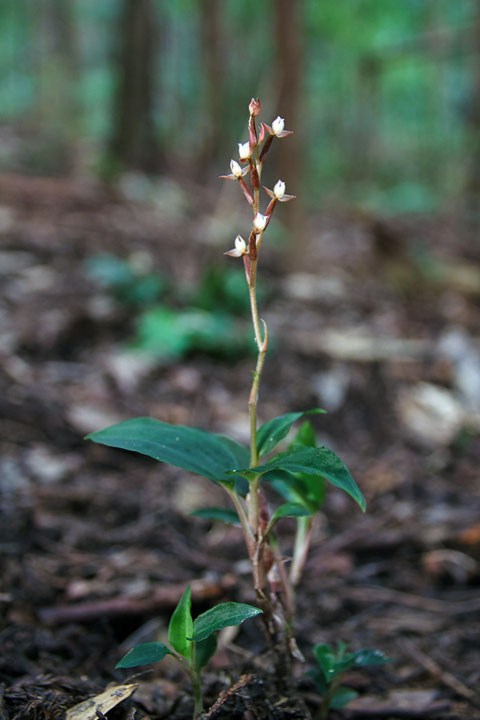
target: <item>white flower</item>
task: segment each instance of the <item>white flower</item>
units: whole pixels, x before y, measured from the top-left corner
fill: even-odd
[[[279,116],[277,116],[277,117],[272,123],[272,131],[275,136],[277,136],[284,131],[285,123],[284,119]]]
[[[239,152],[239,156],[241,161],[245,161],[249,159],[251,155],[251,151],[250,144],[248,141],[244,143],[238,143]]]
[[[242,175],[242,169],[240,165],[234,160],[232,159],[230,163],[230,166],[231,172],[236,178],[240,178]]]
[[[244,239],[239,235],[237,235],[235,239],[235,250],[241,255],[245,254],[247,251],[247,247]]]
[[[234,248],[224,253],[226,255],[237,258],[247,254],[247,246],[243,238],[238,234],[234,242]]]
[[[266,226],[267,222],[267,217],[259,212],[257,212],[253,221],[253,225],[255,229],[256,230],[260,232],[264,230]]]
[[[284,181],[280,180],[278,180],[273,189],[274,196],[278,199],[282,199],[285,194],[285,192],[286,186]]]

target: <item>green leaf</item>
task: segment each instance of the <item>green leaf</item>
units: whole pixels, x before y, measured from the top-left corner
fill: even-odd
[[[310,678],[315,685],[319,692],[323,695],[327,694],[328,689],[328,685],[322,672],[319,668],[314,668],[307,671],[306,675]]]
[[[288,433],[292,425],[299,419],[308,414],[315,414],[326,413],[321,409],[313,409],[308,411],[288,413],[273,419],[264,424],[258,429],[257,436],[257,447],[260,458],[269,453]]]
[[[261,475],[277,469],[283,469],[295,473],[304,473],[323,477],[333,485],[347,492],[359,505],[364,512],[365,508],[365,500],[361,492],[344,463],[335,453],[323,446],[319,448],[298,447],[276,456],[266,464],[254,468],[238,470],[236,472],[243,473],[247,472]]]
[[[87,438],[97,443],[132,451],[166,462],[194,473],[204,476],[217,483],[233,485],[232,477],[225,472],[247,465],[250,457],[247,449],[227,438],[190,427],[173,425],[150,418],[144,417],[129,420],[90,434]]]
[[[229,602],[220,604],[198,616],[194,622],[192,640],[198,642],[206,639],[215,632],[220,630],[228,626],[232,626],[240,624],[246,620],[263,612],[262,610],[253,606],[242,603]]]
[[[335,669],[336,675],[347,670],[354,666],[354,653],[349,653],[341,657],[337,657],[337,660],[335,664]]]
[[[293,502],[288,502],[280,506],[279,506],[272,517],[272,523],[284,517],[295,517],[310,516],[311,514],[306,507],[302,504],[297,503]]]
[[[297,473],[297,477],[303,484],[305,488],[305,494],[307,503],[307,506],[312,514],[318,512],[323,505],[325,500],[326,488],[326,482],[324,476],[312,475],[305,473]]]
[[[195,669],[199,670],[206,665],[209,660],[214,654],[217,648],[217,640],[214,633],[204,640],[196,643],[195,656]]]
[[[353,667],[368,667],[392,662],[392,658],[388,658],[385,654],[378,650],[363,649],[353,653]]]
[[[314,646],[314,655],[328,685],[336,674],[336,654],[330,645],[326,644],[318,644]]]
[[[358,693],[354,690],[346,687],[340,686],[334,695],[330,703],[330,707],[333,709],[340,709],[346,706],[350,702],[358,697]]]
[[[193,629],[193,621],[191,615],[191,588],[189,585],[182,595],[171,617],[168,630],[168,638],[170,643],[174,650],[184,657],[189,658],[191,654],[191,643],[186,639],[192,635]]]
[[[291,446],[290,447],[297,445],[305,446],[310,447],[317,447],[315,431],[313,427],[309,421],[306,421],[300,426]]]
[[[189,513],[191,516],[214,520],[218,520],[227,524],[240,525],[240,523],[237,512],[233,509],[218,507],[203,507],[205,508],[200,508]]]
[[[271,484],[277,492],[289,502],[300,503],[312,514],[317,513],[323,504],[325,496],[326,482],[322,476],[316,475],[310,475],[306,473],[291,473],[281,470],[276,470],[271,473],[268,473],[262,478]]]
[[[117,664],[114,668],[128,668],[155,663],[160,661],[168,654],[172,654],[169,648],[164,643],[158,642],[153,642],[139,645],[130,650]]]

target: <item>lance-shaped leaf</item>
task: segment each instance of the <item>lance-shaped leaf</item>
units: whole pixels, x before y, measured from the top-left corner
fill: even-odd
[[[215,634],[213,634],[201,642],[196,642],[195,655],[195,669],[199,670],[205,666],[209,660],[214,654],[217,648],[217,640]]]
[[[170,643],[174,650],[184,657],[189,658],[191,654],[191,643],[186,639],[192,635],[193,629],[193,621],[191,615],[191,588],[189,585],[182,595],[171,617],[168,630],[168,638]]]
[[[304,473],[293,473],[282,470],[276,470],[263,476],[263,479],[269,482],[280,495],[289,503],[301,503],[311,515],[317,513],[323,504],[325,496],[326,482],[323,476]]]
[[[312,515],[303,504],[293,502],[289,502],[284,504],[277,508],[272,517],[271,522],[272,525],[277,522],[280,518],[287,517],[299,517]]]
[[[219,507],[203,507],[195,510],[189,513],[191,516],[214,520],[218,520],[230,525],[240,525],[238,514],[234,509]]]
[[[115,668],[128,668],[155,663],[163,659],[168,654],[172,654],[169,648],[164,643],[158,642],[152,642],[139,645],[130,650],[117,664]]]
[[[260,458],[269,453],[288,433],[293,424],[304,416],[310,414],[321,414],[326,412],[321,409],[314,409],[309,411],[288,413],[273,419],[264,424],[258,429],[257,436],[257,447]]]
[[[337,657],[333,648],[327,644],[317,644],[314,648],[314,655],[327,683],[330,683],[337,673],[338,672],[337,665]]]
[[[190,639],[197,642],[205,640],[214,633],[228,626],[234,626],[242,623],[246,620],[263,612],[261,609],[244,603],[227,602],[220,604],[198,616],[194,622],[193,627],[193,635]]]
[[[247,449],[230,439],[193,428],[165,423],[152,418],[144,417],[129,420],[90,434],[86,438],[98,443],[136,452],[173,465],[208,478],[214,482],[232,485],[232,476],[226,474],[227,471],[247,465],[249,457]]]
[[[277,455],[264,465],[253,468],[236,471],[242,473],[248,472],[254,474],[262,475],[273,470],[282,469],[295,473],[304,473],[312,475],[319,475],[335,486],[347,492],[359,505],[364,512],[365,508],[365,500],[361,492],[344,463],[334,452],[324,446],[319,448],[303,447],[301,446]]]
[[[317,445],[315,431],[313,427],[309,421],[305,421],[299,428],[291,445],[290,444],[290,448],[297,445],[305,446],[310,447],[316,447]]]

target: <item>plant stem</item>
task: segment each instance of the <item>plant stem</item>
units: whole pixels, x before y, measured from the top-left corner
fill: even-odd
[[[294,588],[300,580],[307,557],[313,530],[315,517],[301,517],[297,519],[297,523],[292,560],[290,572],[290,582]]]
[[[335,695],[340,684],[341,677],[337,676],[332,680],[327,692],[323,700],[318,716],[318,720],[325,720],[327,719],[331,703]]]
[[[196,642],[192,642],[191,647],[191,656],[189,662],[189,674],[192,686],[194,701],[193,720],[196,720],[203,712],[203,699],[201,685],[200,675],[199,671],[195,669]]]
[[[198,672],[193,672],[191,676],[192,690],[193,688],[194,703],[193,720],[196,720],[203,712],[203,701],[200,678]]]

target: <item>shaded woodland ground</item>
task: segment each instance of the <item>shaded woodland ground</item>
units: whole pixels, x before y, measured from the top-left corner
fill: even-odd
[[[118,191],[66,181],[0,177],[2,204],[0,215],[0,389],[1,461],[0,716],[6,720],[61,718],[76,703],[135,676],[136,693],[109,713],[109,718],[184,718],[190,714],[189,688],[169,663],[138,673],[112,670],[122,653],[134,643],[163,637],[170,614],[186,584],[192,582],[195,612],[217,600],[253,601],[240,531],[187,515],[195,507],[225,502],[210,483],[141,457],[85,443],[85,433],[140,414],[225,433],[245,442],[248,425],[246,402],[253,357],[237,352],[227,360],[193,350],[175,361],[157,362],[127,351],[138,311],[95,283],[87,274],[85,261],[102,251],[136,259],[180,285],[194,284],[211,262],[229,268],[221,253],[230,247],[229,197],[198,188],[182,224],[174,212],[130,200]],[[353,648],[378,647],[396,661],[371,672],[357,672],[346,680],[362,696],[334,718],[480,718],[480,506],[478,425],[480,402],[480,257],[470,234],[447,217],[382,219],[341,213],[311,218],[302,252],[308,263],[279,248],[265,248],[262,265],[267,290],[262,311],[276,340],[264,373],[260,410],[263,421],[285,412],[322,406],[330,412],[313,420],[320,439],[343,457],[369,501],[363,516],[346,496],[330,491],[299,591],[298,641],[310,667],[313,643],[343,640]],[[207,717],[279,717],[280,698],[264,698],[261,705],[262,635],[254,622],[229,637],[206,674],[208,704],[247,673]],[[298,684],[314,714],[321,699],[298,667]],[[293,527],[286,519],[282,539],[287,555]],[[215,227],[220,242],[209,243]]]

